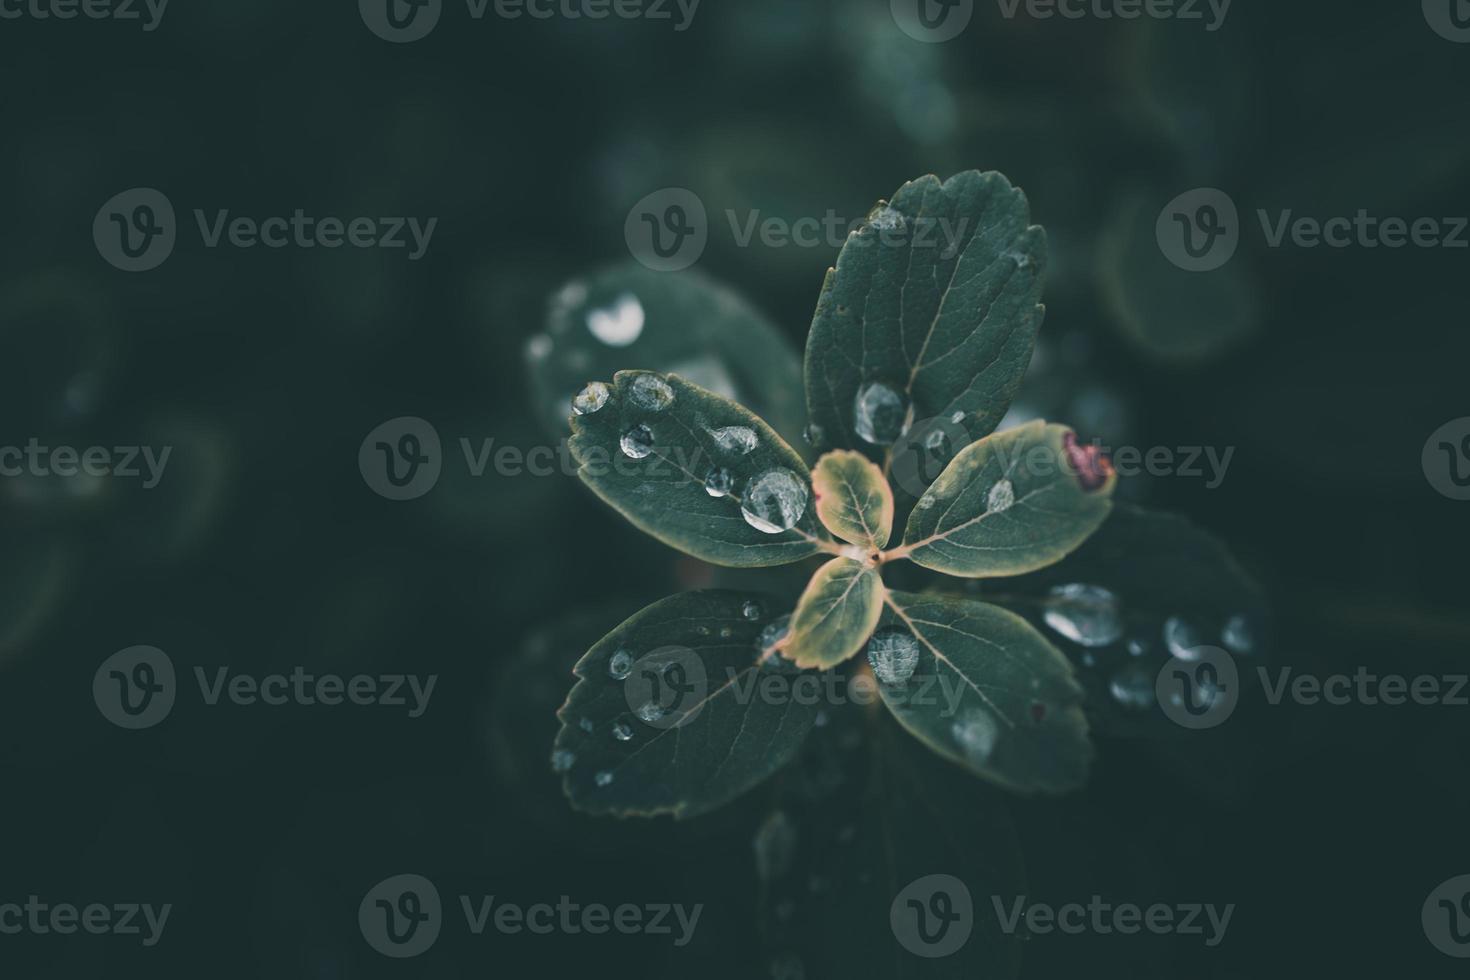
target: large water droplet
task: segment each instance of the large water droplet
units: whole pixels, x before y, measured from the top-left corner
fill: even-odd
[[[1003,513],[1011,508],[1015,502],[1015,491],[1012,482],[1008,479],[1002,479],[992,486],[989,492],[987,502],[989,513]]]
[[[868,443],[881,446],[891,445],[902,436],[908,407],[904,398],[900,393],[882,382],[869,382],[860,388],[855,398],[854,415],[857,434]]]
[[[760,531],[770,534],[779,534],[794,527],[806,511],[809,495],[806,485],[794,472],[783,468],[767,470],[751,480],[745,489],[742,502],[742,513],[748,524]]]
[[[1043,619],[1050,628],[1071,641],[1087,647],[1098,647],[1110,645],[1119,639],[1123,631],[1118,599],[1112,592],[1102,587],[1083,584],[1067,584],[1052,589],[1046,604]]]
[[[573,412],[579,416],[594,414],[603,408],[609,399],[610,393],[608,386],[602,382],[592,382],[585,386],[579,394],[574,397],[571,404]]]
[[[1155,679],[1150,671],[1139,664],[1133,664],[1124,668],[1113,677],[1109,687],[1112,697],[1124,708],[1136,711],[1145,711],[1152,707],[1155,702]]]
[[[709,431],[717,446],[723,451],[739,455],[746,455],[755,449],[758,439],[756,432],[750,428],[742,426],[731,426]]]
[[[1175,616],[1166,620],[1163,627],[1163,635],[1164,641],[1171,655],[1182,660],[1195,660],[1199,655],[1198,651],[1203,645],[1199,632],[1189,623],[1181,617]]]
[[[635,376],[629,386],[629,399],[636,407],[648,411],[664,411],[674,402],[674,393],[668,383],[656,375],[649,373],[642,373]]]
[[[625,432],[620,441],[620,446],[624,454],[633,459],[642,459],[651,454],[654,443],[654,435],[651,429],[645,424],[640,424]]]
[[[552,767],[554,772],[559,773],[565,773],[571,768],[575,761],[575,755],[570,751],[562,749],[556,749],[552,755]]]
[[[626,347],[635,342],[643,331],[646,318],[644,309],[636,296],[626,292],[607,308],[590,310],[585,319],[589,330],[598,340],[612,347]]]
[[[625,722],[617,722],[612,729],[613,736],[617,741],[624,742],[631,740],[634,734],[632,727]]]
[[[761,881],[770,881],[787,873],[794,859],[796,843],[796,831],[792,822],[784,812],[778,810],[771,814],[759,827],[753,841],[757,874]]]
[[[1242,615],[1236,615],[1227,620],[1222,630],[1221,636],[1222,642],[1227,649],[1236,654],[1247,655],[1253,652],[1255,645],[1254,632],[1248,620]]]
[[[995,720],[987,713],[978,709],[971,709],[961,719],[957,719],[951,726],[951,733],[957,745],[973,763],[982,764],[988,759],[994,748],[998,732]]]
[[[878,631],[870,638],[867,649],[867,655],[877,677],[883,684],[892,686],[905,683],[912,675],[917,665],[920,651],[918,641],[906,630],[894,627]]]
[[[624,680],[630,675],[634,662],[633,654],[625,649],[618,649],[609,660],[608,668],[609,676],[616,680]]]

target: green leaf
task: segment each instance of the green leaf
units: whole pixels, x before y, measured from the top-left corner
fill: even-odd
[[[836,451],[825,455],[818,461],[812,477],[817,513],[823,524],[837,537],[865,549],[878,550],[886,547],[891,535],[894,515],[894,501],[892,492],[880,469],[860,453],[849,451]]]
[[[666,544],[713,564],[735,567],[760,567],[790,563],[836,547],[816,518],[810,499],[809,473],[803,460],[763,421],[743,407],[675,376],[641,372],[619,372],[611,386],[593,382],[577,399],[584,414],[573,417],[570,448],[579,465],[578,477],[639,528]]]
[[[758,637],[774,617],[772,600],[729,591],[697,591],[669,597],[642,610],[596,644],[575,666],[578,681],[557,716],[563,724],[555,743],[553,765],[564,772],[564,790],[576,809],[595,814],[691,817],[716,809],[764,780],[796,753],[818,713],[812,698],[766,697],[759,683],[767,669],[759,664]]]
[[[568,283],[550,298],[545,333],[531,340],[526,352],[536,415],[557,439],[564,435],[571,400],[592,378],[606,378],[623,369],[634,367],[678,374],[709,390],[744,405],[763,418],[788,441],[799,440],[804,417],[800,394],[800,361],[790,342],[768,319],[736,293],[693,269],[677,274],[654,272],[632,261]]]
[[[1008,980],[1019,974],[1024,928],[1007,936],[992,908],[993,896],[1008,903],[1028,893],[1020,846],[1007,799],[997,788],[959,773],[883,715],[838,711],[809,737],[797,761],[781,772],[773,786],[773,806],[754,839],[763,942],[772,964],[769,975],[820,978],[882,977],[886,980]],[[928,944],[918,940],[916,911],[908,900],[926,898],[915,882],[938,883],[932,876],[944,876],[951,910],[962,915]],[[794,959],[805,964],[803,974],[791,969]]]
[[[957,576],[973,578],[1019,575],[1052,564],[1082,544],[1107,517],[1116,480],[1110,465],[1091,447],[1078,446],[1070,429],[1037,421],[989,436],[958,455],[920,501],[908,520],[903,544],[894,557],[906,557],[927,568]]]
[[[851,558],[841,557],[832,560],[817,571],[799,601],[791,623],[790,634],[781,647],[786,657],[802,668],[830,668],[852,657],[867,641],[882,614],[884,586],[876,566]]]
[[[883,699],[900,723],[937,752],[984,777],[1017,792],[1062,793],[1084,785],[1092,753],[1081,703],[1084,695],[1066,658],[1023,618],[996,606],[960,598],[889,592],[883,630],[878,635],[892,653],[891,661],[876,668]]]
[[[1039,302],[1046,261],[1045,232],[1031,223],[1026,197],[1000,174],[969,171],[942,183],[931,175],[902,186],[889,204],[880,204],[844,246],[822,289],[807,346],[804,373],[813,440],[818,448],[854,448],[881,462],[907,425],[906,445],[917,437],[923,446],[937,431],[949,440],[948,454],[995,429],[1022,381],[1043,312]],[[929,480],[917,473],[899,488],[916,498]]]
[[[1248,688],[1256,682],[1257,672],[1245,666],[1269,660],[1270,611],[1264,593],[1221,541],[1183,517],[1120,504],[1096,533],[1076,553],[1043,570],[997,584],[1003,595],[982,597],[1020,612],[1046,633],[1062,651],[1085,663],[1078,674],[1089,695],[1088,714],[1097,729],[1114,735],[1159,737],[1196,734],[1167,720],[1154,699],[1154,680],[1172,655],[1165,638],[1165,625],[1175,619],[1174,635],[1191,634],[1204,644],[1228,649],[1241,665],[1240,682]],[[1079,585],[1106,592],[1088,592],[1107,601],[1077,607],[1066,598]]]

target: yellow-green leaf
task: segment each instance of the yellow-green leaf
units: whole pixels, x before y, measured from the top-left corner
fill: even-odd
[[[792,620],[790,633],[782,648],[785,656],[801,668],[830,668],[850,658],[865,644],[882,614],[884,587],[876,567],[850,558],[836,558],[817,571],[799,601]]]
[[[822,523],[836,536],[850,543],[869,550],[879,550],[887,546],[891,534],[894,515],[894,498],[880,468],[860,453],[852,451],[839,451],[825,454],[818,462],[812,476],[817,512]]]

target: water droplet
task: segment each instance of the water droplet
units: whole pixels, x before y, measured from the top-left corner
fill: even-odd
[[[719,631],[719,636],[724,639],[728,639],[732,637],[734,633],[733,627],[724,624]]]
[[[608,386],[602,382],[592,382],[584,387],[578,395],[573,398],[571,405],[573,412],[579,416],[594,414],[603,408],[611,395]]]
[[[759,603],[753,600],[747,600],[742,607],[742,614],[745,619],[750,621],[754,621],[759,619],[763,613],[763,609]]]
[[[959,747],[974,764],[984,763],[989,757],[994,748],[998,732],[995,720],[987,713],[978,709],[970,709],[962,719],[958,719],[951,725],[951,734]]]
[[[733,491],[735,479],[728,469],[718,467],[714,467],[707,474],[704,485],[707,493],[712,497],[720,498],[727,496]]]
[[[761,881],[770,881],[787,873],[793,861],[796,844],[796,829],[784,811],[778,810],[769,815],[757,830],[753,843],[757,873]]]
[[[542,360],[549,356],[553,349],[553,341],[547,334],[536,334],[527,341],[526,349],[527,355],[532,360]]]
[[[857,434],[869,444],[884,446],[892,445],[902,436],[908,407],[903,396],[882,382],[869,382],[860,388],[855,398],[854,416]]]
[[[1199,633],[1194,627],[1181,617],[1175,616],[1166,620],[1163,627],[1163,639],[1171,655],[1182,660],[1196,660],[1199,654],[1198,650],[1203,644]]]
[[[626,742],[632,739],[634,734],[633,729],[625,722],[617,722],[612,729],[612,734],[617,741]]]
[[[620,440],[620,445],[624,454],[633,459],[643,459],[652,453],[654,440],[654,435],[651,429],[645,424],[640,424],[627,431]]]
[[[791,615],[787,614],[774,620],[763,628],[756,641],[756,648],[763,654],[771,649],[789,634]]]
[[[891,627],[877,632],[870,638],[867,649],[867,656],[879,680],[887,686],[904,684],[912,675],[917,665],[920,651],[918,642],[907,630]]]
[[[594,780],[597,787],[602,788],[610,785],[613,781],[613,775],[610,771],[602,770],[595,774]]]
[[[559,773],[565,773],[571,768],[575,761],[575,756],[572,752],[562,749],[558,749],[553,752],[552,757],[552,767],[554,772]]]
[[[890,206],[884,206],[871,214],[869,218],[869,224],[876,230],[883,232],[895,231],[904,227],[905,219],[902,213]]]
[[[766,471],[751,480],[745,489],[742,504],[742,512],[747,523],[763,533],[777,534],[790,530],[799,522],[807,508],[809,493],[805,483],[790,470],[778,468]]]
[[[662,719],[667,714],[666,710],[655,701],[649,701],[640,706],[636,713],[638,718],[643,722],[652,724]]]
[[[927,510],[932,508],[937,503],[937,499],[934,495],[926,493],[918,502],[917,507],[921,510]]]
[[[757,434],[753,429],[742,426],[731,426],[708,431],[720,450],[739,455],[745,455],[754,450],[758,442]]]
[[[636,296],[626,292],[607,308],[590,310],[586,316],[586,325],[595,338],[609,346],[619,348],[629,346],[637,340],[643,331],[646,318],[644,309]]]
[[[924,444],[929,451],[937,453],[944,447],[946,440],[946,432],[941,428],[936,428],[925,437]]]
[[[1044,620],[1051,629],[1071,641],[1087,647],[1100,647],[1109,645],[1120,639],[1123,629],[1117,596],[1103,587],[1081,584],[1069,584],[1052,588],[1044,613]]]
[[[813,423],[807,425],[803,431],[803,436],[807,443],[815,448],[820,447],[823,443],[825,434],[821,426]]]
[[[1110,683],[1110,694],[1123,707],[1130,710],[1143,711],[1152,707],[1155,701],[1155,683],[1152,674],[1140,664],[1132,664],[1115,675]]]
[[[635,376],[629,386],[629,398],[636,407],[644,410],[658,412],[666,409],[674,402],[674,393],[668,383],[656,375],[649,373],[642,373]]]
[[[579,726],[584,732],[590,734],[594,732],[594,724],[590,718],[584,717],[580,719]]]
[[[625,649],[618,649],[609,660],[608,669],[609,675],[616,680],[626,679],[631,673],[634,661],[633,654]]]
[[[1149,644],[1147,640],[1140,638],[1132,638],[1127,643],[1127,650],[1130,656],[1135,657],[1142,657],[1148,652]]]
[[[965,413],[962,411],[955,411],[950,418],[951,423],[955,425],[959,425],[965,420]]]
[[[1002,479],[991,487],[988,496],[988,513],[1003,513],[1011,508],[1015,502],[1015,491],[1012,482],[1007,479]]]
[[[1246,655],[1253,652],[1255,643],[1254,633],[1248,620],[1242,615],[1235,615],[1228,620],[1222,630],[1221,637],[1223,645],[1232,652],[1237,654]]]

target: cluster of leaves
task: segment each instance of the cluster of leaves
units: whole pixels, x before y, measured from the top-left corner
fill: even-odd
[[[823,699],[793,696],[799,681],[837,670],[866,648],[871,668],[851,673],[850,683],[867,682],[901,725],[940,755],[1016,792],[1066,792],[1084,783],[1092,753],[1081,687],[1069,662],[1030,621],[1003,607],[935,588],[918,593],[888,587],[885,571],[906,562],[957,580],[1024,576],[1054,565],[1080,547],[1108,518],[1115,479],[1107,462],[1062,426],[1036,422],[995,433],[1025,374],[1040,324],[1047,243],[1022,193],[999,174],[971,171],[942,182],[931,176],[909,183],[875,209],[849,239],[824,284],[806,349],[804,377],[813,467],[763,419],[735,401],[669,372],[624,371],[589,385],[573,400],[571,448],[583,482],[636,526],[674,548],[715,565],[753,569],[823,558],[789,615],[790,600],[713,589],[673,596],[642,610],[594,645],[576,666],[577,683],[562,709],[553,762],[575,807],[596,814],[693,816],[718,807],[759,783],[795,756],[823,709]],[[935,227],[957,237],[937,240]]]

